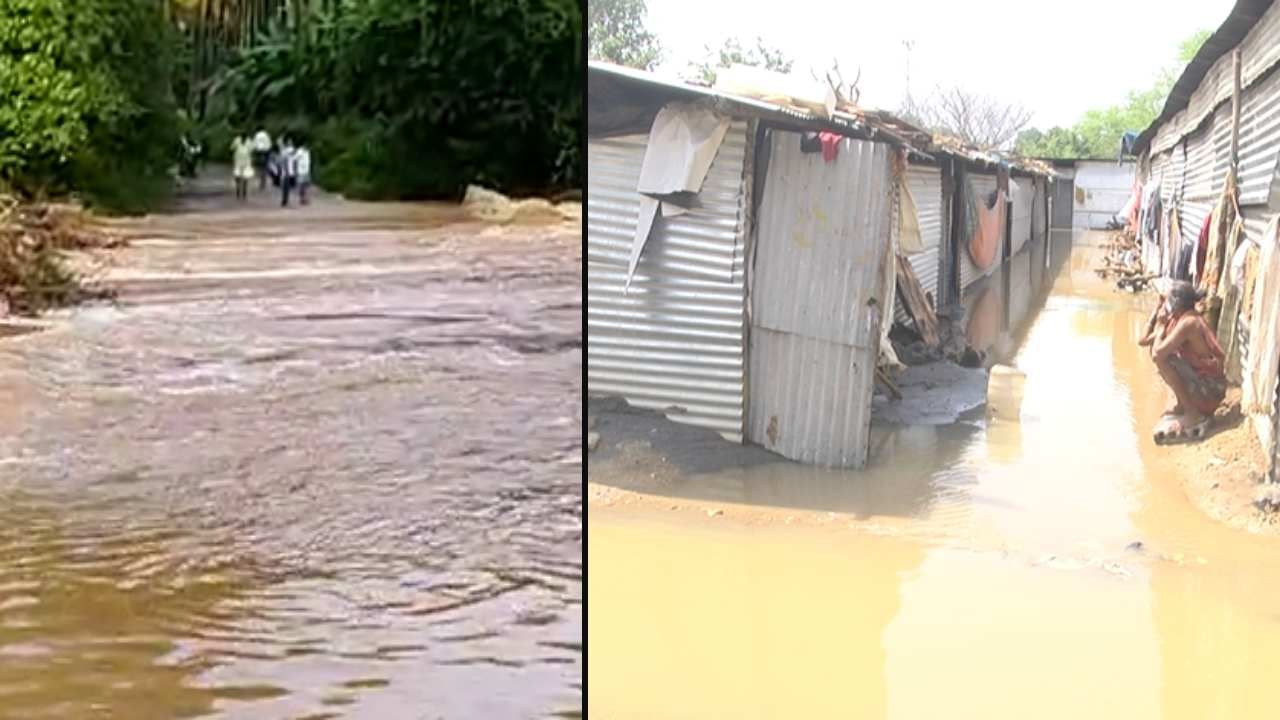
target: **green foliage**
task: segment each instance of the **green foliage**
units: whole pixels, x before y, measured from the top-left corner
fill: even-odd
[[[1212,34],[1209,30],[1201,30],[1194,33],[1179,44],[1178,61],[1184,66],[1189,63]]]
[[[588,40],[590,58],[645,70],[653,70],[662,58],[662,49],[658,38],[645,28],[646,3],[642,0],[590,0],[588,4],[589,24]]]
[[[329,189],[365,198],[459,198],[467,183],[482,183],[515,194],[581,184],[581,12],[573,0],[505,0],[482,3],[430,0],[370,0],[364,3],[337,6],[342,12],[317,11],[307,19],[304,33],[280,28],[237,56],[213,85],[207,127],[266,127],[273,134],[309,135],[314,151],[317,182]]]
[[[176,134],[169,75],[172,37],[158,4],[141,0],[7,0],[0,8],[0,182],[29,196],[80,190],[88,201],[123,210],[139,210],[163,196],[168,183],[164,180]]]
[[[1047,131],[1027,130],[1019,135],[1016,146],[1019,153],[1027,156],[1058,158],[1115,158],[1118,152],[1122,135],[1126,132],[1143,130],[1159,115],[1168,94],[1176,81],[1177,74],[1173,68],[1160,71],[1151,88],[1141,91],[1131,91],[1123,104],[1088,111],[1072,128],[1053,128]],[[1207,31],[1200,31],[1180,43],[1178,53],[1179,69],[1192,59],[1211,34]]]
[[[1015,145],[1019,152],[1027,156],[1058,158],[1075,158],[1090,157],[1092,152],[1083,136],[1073,128],[1054,127],[1044,132],[1035,128],[1020,132]]]
[[[718,50],[706,47],[706,56],[702,61],[690,64],[689,73],[691,77],[707,85],[714,85],[717,75],[717,69],[740,65],[759,67],[782,73],[789,73],[793,66],[793,60],[787,57],[781,50],[768,46],[761,37],[756,37],[756,48],[746,48],[738,38],[727,38]]]

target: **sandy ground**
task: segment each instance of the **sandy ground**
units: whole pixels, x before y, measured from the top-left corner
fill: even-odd
[[[1189,500],[1207,515],[1233,528],[1271,535],[1280,535],[1280,518],[1274,513],[1261,511],[1255,504],[1266,463],[1265,456],[1252,426],[1241,417],[1239,411],[1239,389],[1232,389],[1224,405],[1215,415],[1215,432],[1203,442],[1172,446],[1167,449],[1179,471],[1179,480]]]

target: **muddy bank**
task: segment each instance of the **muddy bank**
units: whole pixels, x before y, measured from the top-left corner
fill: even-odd
[[[972,415],[986,405],[988,373],[985,369],[964,367],[943,359],[922,365],[909,366],[896,375],[895,383],[902,394],[902,398],[892,398],[878,383],[873,398],[872,423],[900,425],[946,425]]]
[[[124,246],[124,239],[108,232],[88,213],[78,206],[63,204],[28,203],[0,194],[0,319],[10,315],[33,317],[52,309],[92,300],[110,299],[114,294],[99,282],[97,275],[89,265],[72,263],[66,255],[72,251],[80,251],[82,255]]]
[[[1280,514],[1260,506],[1259,499],[1268,486],[1263,485],[1266,459],[1251,423],[1241,416],[1239,406],[1239,388],[1232,388],[1223,407],[1216,412],[1212,434],[1204,441],[1162,448],[1177,468],[1179,483],[1191,502],[1210,517],[1233,528],[1257,534],[1280,535]]]

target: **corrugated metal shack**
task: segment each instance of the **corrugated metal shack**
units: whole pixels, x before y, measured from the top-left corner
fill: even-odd
[[[1275,477],[1278,406],[1277,389],[1277,356],[1280,352],[1280,272],[1274,223],[1280,206],[1280,180],[1277,176],[1280,147],[1280,6],[1269,0],[1239,0],[1224,23],[1208,39],[1175,84],[1160,115],[1136,140],[1142,217],[1152,220],[1138,226],[1143,239],[1143,260],[1148,272],[1170,276],[1179,270],[1172,261],[1182,245],[1198,246],[1200,234],[1208,224],[1209,244],[1220,257],[1191,267],[1191,279],[1210,290],[1210,311],[1217,315],[1219,339],[1228,353],[1228,375],[1242,384],[1243,405],[1271,459],[1270,476]]]
[[[1069,221],[1064,226],[1071,228],[1077,241],[1086,231],[1105,229],[1125,208],[1133,192],[1136,168],[1136,163],[1130,159],[1119,161],[1088,159],[1053,159],[1052,164],[1058,175],[1057,184]]]
[[[594,62],[588,71],[588,245],[587,252],[588,392],[623,396],[633,405],[663,411],[671,420],[712,429],[732,440],[757,443],[793,460],[829,466],[862,467],[867,459],[875,365],[880,354],[883,309],[894,307],[891,263],[900,232],[900,183],[910,191],[923,250],[907,257],[935,307],[959,300],[967,279],[991,272],[1037,229],[1048,236],[1048,166],[1021,165],[953,143],[943,146],[928,134],[883,113],[814,112],[661,79],[650,74]],[[999,216],[1001,245],[981,269],[964,273],[962,263],[975,263],[953,231],[958,223],[978,224],[953,189],[986,181],[1017,209]],[[821,148],[814,146],[814,132],[830,133]],[[996,212],[983,196],[983,212]]]

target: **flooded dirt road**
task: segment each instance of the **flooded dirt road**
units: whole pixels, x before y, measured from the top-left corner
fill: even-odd
[[[633,440],[589,463],[588,573],[589,705],[593,717],[622,718],[1275,718],[1270,682],[1280,667],[1280,541],[1227,528],[1199,512],[1184,494],[1170,450],[1154,446],[1149,432],[1166,399],[1146,356],[1134,345],[1146,317],[1144,299],[1113,295],[1093,275],[1079,248],[1060,272],[1050,273],[1009,356],[1027,376],[1020,423],[972,421],[884,432],[869,470],[850,474],[763,460],[749,452],[739,467],[690,467],[677,450]]]
[[[331,199],[283,211],[264,195],[243,209],[208,187],[179,213],[119,223],[136,240],[110,258],[109,278],[121,291],[118,306],[83,307],[54,317],[50,330],[0,341],[0,717],[27,718],[364,718],[578,717],[581,704],[581,377],[580,232],[578,225],[495,229],[467,222],[453,209],[423,205],[367,205]]]

